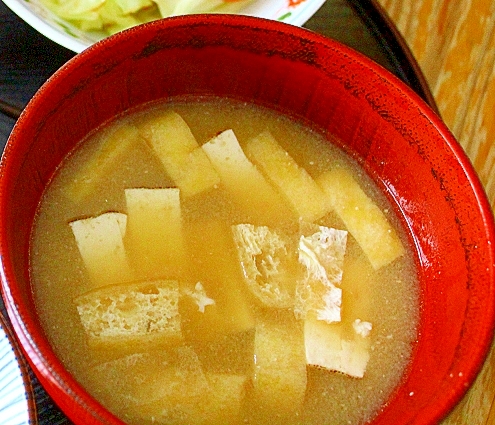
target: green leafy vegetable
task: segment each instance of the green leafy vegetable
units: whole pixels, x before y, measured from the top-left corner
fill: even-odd
[[[103,31],[109,35],[142,23],[170,16],[197,13],[237,13],[248,3],[253,0],[42,0],[46,7],[59,17],[69,22],[84,31]]]

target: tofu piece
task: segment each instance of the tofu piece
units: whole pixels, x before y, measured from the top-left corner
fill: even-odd
[[[104,383],[103,396],[115,410],[122,412],[130,423],[165,423],[198,425],[217,424],[233,424],[238,422],[247,379],[245,375],[222,374],[205,372],[194,350],[187,346],[181,346],[166,356],[162,351],[134,354],[96,366],[96,373]],[[101,381],[97,387],[103,387]]]
[[[305,320],[305,345],[308,364],[326,369],[343,373],[356,378],[362,378],[365,373],[369,359],[371,341],[370,336],[372,329],[372,324],[370,320],[372,316],[371,303],[373,292],[380,289],[376,286],[376,273],[365,255],[355,243],[350,245],[347,249],[356,251],[345,260],[341,285],[342,291],[342,307],[341,322],[329,324],[315,318],[314,313],[310,313]]]
[[[208,384],[200,362],[193,350],[186,346],[180,346],[175,349],[165,350],[155,350],[146,352],[129,354],[97,364],[88,375],[93,388],[98,388],[98,395],[112,411],[125,415],[128,419],[133,418],[132,423],[140,423],[145,419],[149,421],[151,417],[146,418],[145,407],[149,410],[150,414],[159,412],[159,409],[166,408],[164,401],[184,400],[189,395],[197,400],[201,393],[208,391]],[[187,386],[190,392],[185,394],[181,389]]]
[[[193,300],[197,307],[198,312],[205,313],[207,307],[210,306],[215,305],[215,300],[209,297],[208,296],[201,282],[197,282],[193,291],[187,288],[183,289],[182,294],[183,296],[190,297],[191,300]]]
[[[127,215],[115,212],[108,212],[97,216],[73,221],[69,223],[77,245],[85,266],[90,278],[91,288],[96,288],[112,284],[125,282],[135,279],[128,261],[123,241],[126,230]]]
[[[290,308],[294,307],[295,285],[299,268],[295,247],[288,237],[283,236],[266,226],[255,226],[251,224],[239,224],[232,226],[233,239],[237,248],[238,256],[243,271],[244,279],[248,288],[262,306],[280,308]]]
[[[235,424],[240,423],[241,411],[246,391],[247,380],[247,376],[243,375],[208,373],[206,376],[210,390],[206,399],[206,403],[203,409],[203,422],[205,425],[212,424]]]
[[[250,218],[250,222],[260,225],[276,226],[287,222],[289,218],[296,218],[286,202],[270,183],[265,179],[261,173],[246,157],[233,131],[229,129],[224,131],[206,143],[201,146],[220,176],[222,184],[232,197],[235,202],[243,209]]]
[[[115,129],[112,133],[106,135],[106,139],[96,151],[74,174],[71,184],[68,185],[65,194],[75,203],[79,203],[85,200],[90,194],[94,192],[96,187],[101,184],[102,180],[112,173],[112,169],[119,166],[122,160],[135,144],[142,143],[138,130],[135,126],[129,124],[125,124]]]
[[[88,339],[88,345],[97,348],[119,350],[123,352],[137,352],[179,343],[182,339],[181,322],[179,311],[179,286],[177,281],[169,280],[159,280],[134,283],[111,285],[88,292],[74,299],[80,319]]]
[[[356,321],[354,326],[355,330],[353,338],[348,339],[344,337],[343,323],[337,323],[329,324],[311,317],[307,317],[304,322],[304,336],[307,364],[313,366],[324,368],[332,371],[340,372],[355,378],[363,378],[369,361],[370,339],[369,335],[372,327],[371,323],[367,322]]]
[[[264,175],[284,196],[302,220],[309,222],[313,222],[322,217],[330,210],[324,193],[305,169],[299,166],[296,162],[282,146],[281,146],[269,131],[265,131],[247,142],[245,147],[245,151],[248,158],[261,170]]]
[[[162,424],[171,423],[176,423],[192,425],[228,424],[240,424],[241,408],[247,380],[245,376],[222,374],[205,374],[206,386],[200,385],[194,380],[194,376],[179,376],[172,368],[159,378],[160,386],[162,398],[156,401],[140,404],[133,414],[138,424],[145,420]]]
[[[282,418],[292,418],[300,409],[304,400],[307,382],[306,358],[305,354],[302,322],[297,320],[290,311],[277,310],[277,317],[271,317],[266,315],[258,321],[255,334],[254,355],[253,397],[262,411],[275,412]]]
[[[130,353],[108,358],[84,370],[86,373],[83,379],[88,388],[97,389],[99,400],[112,411],[121,413],[134,410],[138,404],[148,401],[154,401],[157,393],[154,383],[157,377],[159,377],[173,365],[174,359],[167,350],[157,350],[157,351]]]
[[[321,226],[314,226],[317,231],[307,236],[301,235],[299,243],[299,261],[305,269],[304,277],[297,282],[296,289],[296,295],[294,312],[297,318],[304,320],[309,313],[314,313],[317,319],[328,323],[341,322],[342,291],[340,287],[343,275],[344,258],[347,242],[347,231]]]
[[[200,281],[208,297],[214,300],[216,304],[206,307],[204,314],[199,313],[192,317],[191,321],[198,319],[199,323],[189,323],[189,327],[200,329],[206,326],[210,327],[212,332],[223,334],[246,331],[254,328],[255,324],[254,315],[250,301],[250,295],[245,287],[241,269],[238,263],[236,250],[233,241],[229,225],[217,219],[205,218],[192,223],[187,227],[188,251],[191,269],[191,282]],[[205,319],[212,320],[209,324],[205,323]]]
[[[345,260],[342,283],[341,287],[343,292],[343,321],[350,324],[356,319],[367,321],[371,321],[372,315],[372,300],[376,297],[376,292],[380,290],[380,282],[378,281],[377,274],[364,253],[360,252],[360,255],[350,256]],[[356,246],[356,251],[360,249]]]
[[[209,392],[209,384],[200,361],[194,350],[186,345],[182,345],[173,350],[168,350],[169,357],[164,359],[163,354],[156,352],[151,355],[163,359],[161,366],[154,360],[149,360],[149,371],[138,369],[141,376],[137,380],[131,376],[123,379],[129,383],[125,389],[131,401],[139,410],[138,414],[152,414],[151,409],[156,409],[154,413],[159,413],[159,409],[171,409],[174,404],[184,404],[188,402],[199,403],[201,395]],[[128,373],[134,371],[130,369]]]
[[[159,188],[153,189],[139,188],[125,189],[125,196],[127,212],[127,229],[124,241],[132,265],[139,280],[147,280],[160,278],[173,279],[178,279],[184,275],[184,268],[185,258],[180,197],[180,190],[176,188]]]
[[[179,114],[171,111],[152,118],[138,125],[139,132],[156,154],[171,178],[180,189],[183,197],[190,197],[211,190],[220,183],[220,178],[202,149],[198,144],[188,125]]]
[[[385,266],[404,254],[404,248],[396,232],[380,209],[366,194],[352,176],[349,171],[343,168],[336,168],[318,177],[317,182],[326,194],[329,203],[343,221],[349,232],[357,241],[376,270]]]

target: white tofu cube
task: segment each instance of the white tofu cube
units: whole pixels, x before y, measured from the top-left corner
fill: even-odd
[[[94,288],[106,285],[125,282],[132,280],[134,276],[128,261],[124,246],[123,240],[126,230],[127,215],[121,213],[109,212],[100,215],[96,217],[87,218],[73,221],[69,223],[76,241],[76,243],[91,281],[91,286]]]

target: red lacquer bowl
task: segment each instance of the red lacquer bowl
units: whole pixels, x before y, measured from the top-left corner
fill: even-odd
[[[40,326],[32,298],[27,264],[29,235],[34,213],[44,188],[59,163],[82,137],[111,118],[142,103],[178,95],[217,95],[257,102],[303,117],[337,136],[346,150],[361,162],[396,206],[410,232],[411,242],[417,254],[422,302],[420,331],[409,373],[372,424],[434,424],[447,414],[472,383],[484,360],[492,338],[494,317],[494,227],[492,213],[481,185],[465,154],[442,122],[416,94],[384,69],[349,48],[305,30],[277,22],[245,17],[212,15],[179,17],[143,25],[112,37],[87,49],[64,66],[40,89],[21,116],[10,137],[1,163],[0,186],[0,247],[3,296],[17,335],[28,359],[43,385],[68,416],[77,424],[117,424],[121,423],[85,392],[65,369],[52,350]]]

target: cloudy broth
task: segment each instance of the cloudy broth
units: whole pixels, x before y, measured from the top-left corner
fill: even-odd
[[[78,381],[104,405],[128,424],[362,424],[377,414],[406,371],[416,337],[419,311],[419,295],[414,256],[394,209],[361,168],[317,131],[275,112],[253,105],[221,99],[199,99],[154,105],[122,117],[89,136],[63,163],[44,194],[33,229],[31,249],[31,279],[38,313],[53,348]],[[331,188],[336,186],[346,193],[345,182],[332,187],[313,203],[293,201],[301,186],[288,184],[281,189],[274,181],[300,178],[299,170],[320,189],[334,180],[321,178],[330,170],[339,170],[353,181],[380,212],[398,239],[398,254],[386,259],[378,240],[376,255],[363,248],[374,237],[362,234],[362,226]],[[104,271],[91,273],[87,262],[99,254],[89,247],[85,258],[72,223],[107,215],[115,227],[125,215],[127,229],[114,235],[123,245],[130,270],[102,260]],[[172,158],[172,169],[164,165],[160,144],[161,118],[172,112],[183,118],[199,146],[187,148],[186,156]],[[193,171],[176,175],[173,167],[193,161],[231,164],[239,153],[222,154],[221,148],[237,140],[252,167],[243,168],[242,161],[229,173],[213,172],[210,182],[203,168],[194,181]],[[119,303],[119,290],[132,298],[117,307],[118,320],[129,321],[114,333],[110,321],[93,326],[92,316]],[[155,222],[156,215],[142,216],[142,204],[153,211],[148,196],[159,193],[172,230]],[[288,155],[290,164],[256,164],[260,152],[268,152],[267,145]],[[327,234],[340,262],[328,265],[318,245]],[[315,277],[311,262],[321,254],[324,280]],[[143,313],[149,322],[133,332],[134,315]],[[261,253],[252,254],[250,240],[264,236]],[[148,309],[167,312],[169,319],[149,318]],[[320,347],[316,329],[323,329],[327,343]],[[160,232],[169,236],[142,242],[143,235],[155,236]],[[265,195],[275,192],[277,201],[267,205]],[[333,304],[325,297],[331,292],[342,297]],[[118,152],[105,147],[114,136]],[[141,232],[132,227],[141,220],[146,229]],[[117,133],[121,128],[132,128],[132,135]],[[346,358],[345,347],[353,353],[353,363]],[[269,134],[270,146],[258,135]],[[168,189],[164,192],[148,192],[140,189]],[[328,346],[342,350],[330,356]],[[141,305],[133,298],[137,292],[144,301]],[[145,259],[134,256],[141,250],[147,254]],[[103,154],[108,160],[94,160]],[[248,146],[256,138],[259,145]],[[252,176],[261,176],[260,184]],[[156,129],[147,128],[154,121]]]

